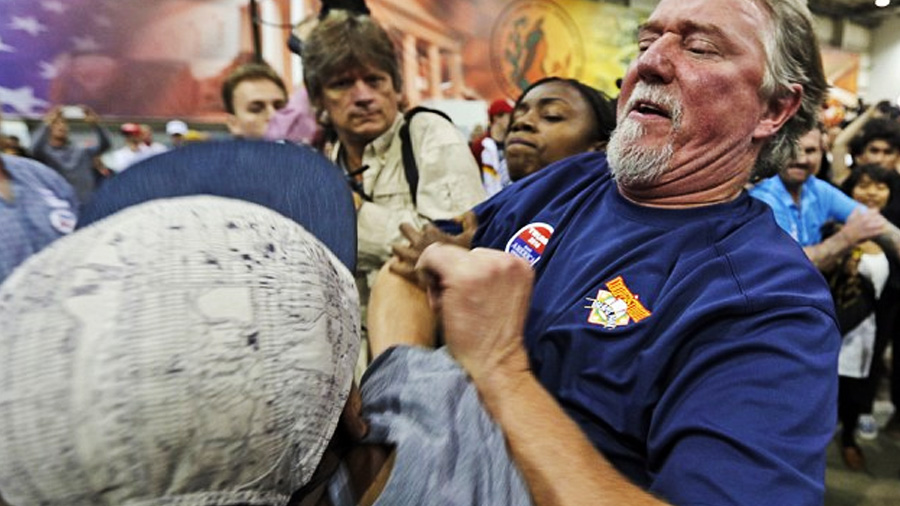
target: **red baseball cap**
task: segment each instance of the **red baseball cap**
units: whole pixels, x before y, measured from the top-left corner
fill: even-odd
[[[511,113],[513,109],[512,105],[508,99],[497,99],[490,104],[488,111],[489,118],[493,118],[495,116],[499,114],[507,114]]]
[[[125,123],[121,125],[120,130],[121,133],[128,136],[141,134],[141,128],[138,124],[132,123]]]

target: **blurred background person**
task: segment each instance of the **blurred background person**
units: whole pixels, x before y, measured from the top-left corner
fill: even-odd
[[[233,136],[247,139],[261,139],[265,136],[269,122],[275,112],[285,107],[288,101],[288,93],[283,81],[272,67],[263,63],[249,63],[238,67],[228,75],[222,86],[222,99],[228,114],[226,125]]]
[[[109,135],[99,123],[99,116],[88,106],[67,107],[55,106],[45,115],[43,124],[36,132],[32,147],[32,153],[35,158],[58,172],[74,189],[79,203],[84,204],[90,196],[102,177],[95,167],[94,159],[108,150],[111,146]],[[90,126],[96,137],[96,143],[86,147],[78,145],[70,140],[69,119],[63,113],[64,109],[69,116],[82,116],[85,123]],[[79,110],[79,114],[72,113]]]
[[[880,102],[879,104],[869,107],[835,135],[831,144],[832,164],[832,181],[839,186],[848,177],[851,166],[873,163],[881,165],[892,170],[897,170],[897,161],[900,154],[900,126],[895,119],[890,117],[893,106],[887,102]],[[848,158],[853,164],[848,166]]]
[[[164,152],[168,149],[166,145],[155,140],[153,127],[149,124],[143,123],[139,125],[142,139],[145,146],[149,148],[149,151],[153,154]]]
[[[174,148],[181,147],[185,142],[185,137],[189,130],[187,123],[181,120],[172,120],[166,123],[166,134],[169,138],[170,142],[170,148]]]
[[[115,173],[121,173],[132,165],[150,156],[166,151],[166,147],[158,143],[147,144],[148,130],[152,136],[152,131],[145,129],[144,125],[140,125],[135,123],[125,123],[120,126],[120,131],[125,140],[125,145],[118,149],[113,151],[108,158],[108,167]]]
[[[6,154],[0,154],[0,283],[4,280],[20,263],[56,239],[74,230],[77,221],[78,203],[73,189],[58,173],[36,161]]]
[[[300,144],[311,144],[318,133],[319,128],[306,91],[304,87],[300,86],[296,88],[283,108],[275,111],[270,117],[264,138],[273,141],[287,141]]]
[[[12,135],[0,135],[0,152],[7,154],[23,157],[30,157],[30,155],[21,142],[18,136]]]
[[[882,302],[882,295],[889,281],[896,288],[898,284],[897,260],[887,255],[876,241],[864,240],[846,253],[834,267],[825,273],[833,295],[842,338],[838,367],[839,379],[838,415],[841,426],[840,444],[842,460],[851,471],[862,471],[866,469],[865,457],[857,442],[857,429],[862,414],[872,412],[869,385],[873,362],[881,357],[876,352],[876,342],[887,343],[886,332],[890,332],[897,308]],[[894,180],[898,177],[895,172],[874,163],[854,167],[842,186],[844,192],[873,212],[879,212],[889,201]]]
[[[489,122],[487,131],[472,143],[472,153],[480,163],[482,182],[487,197],[494,195],[511,182],[508,172],[504,144],[513,108],[511,103],[506,99],[499,99],[492,102],[488,109]]]
[[[775,220],[781,229],[798,242],[814,265],[822,271],[830,271],[843,256],[859,244],[888,232],[891,226],[880,213],[867,211],[865,206],[855,201],[828,182],[815,178],[822,163],[824,125],[820,122],[800,137],[793,157],[777,174],[761,181],[749,191],[751,196],[764,202],[773,210]],[[823,239],[822,228],[828,221],[843,225],[839,232]]]

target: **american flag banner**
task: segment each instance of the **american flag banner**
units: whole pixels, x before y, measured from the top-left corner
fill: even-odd
[[[0,0],[0,102],[5,113],[25,117],[37,117],[54,105],[87,104],[103,116],[210,118],[217,117],[222,111],[219,89],[222,79],[235,66],[249,59],[250,47],[247,35],[246,0]]]

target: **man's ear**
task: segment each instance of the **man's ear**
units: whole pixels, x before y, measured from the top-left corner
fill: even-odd
[[[330,126],[331,121],[327,110],[323,105],[321,97],[313,97],[310,93],[309,98],[310,105],[317,123],[321,126],[326,127]]]
[[[229,113],[226,118],[226,125],[230,133],[234,136],[241,136],[243,133],[239,125],[237,117],[233,114]]]
[[[799,110],[803,94],[803,89],[802,85],[796,83],[790,86],[790,91],[781,96],[770,99],[767,109],[753,133],[753,140],[760,140],[769,138],[776,134],[781,127]]]
[[[327,127],[331,126],[331,119],[329,115],[327,110],[323,108],[318,108],[314,108],[316,121],[320,126]]]

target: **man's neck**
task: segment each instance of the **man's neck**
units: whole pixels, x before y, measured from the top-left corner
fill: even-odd
[[[708,206],[733,201],[741,195],[748,180],[755,158],[755,153],[747,151],[742,156],[730,153],[726,156],[721,153],[712,152],[706,159],[696,159],[689,163],[666,169],[663,174],[654,181],[629,185],[617,183],[619,193],[625,198],[639,205],[650,207],[678,209]]]
[[[58,148],[63,147],[68,144],[68,138],[51,137],[48,143],[51,147]]]
[[[638,205],[648,207],[668,209],[684,209],[708,206],[732,201],[738,198],[742,192],[742,187],[737,188],[733,191],[728,192],[716,191],[717,190],[703,191],[689,195],[675,195],[666,197],[654,198],[648,198],[638,193],[633,193],[619,185],[618,190],[622,197]]]
[[[799,206],[801,202],[802,188],[804,183],[796,184],[785,184],[783,180],[782,181],[787,191],[796,205]]]
[[[346,142],[341,139],[341,144],[343,160],[345,167],[350,173],[362,167],[363,154],[367,143],[351,142]]]

